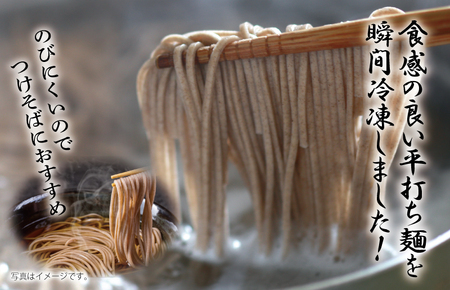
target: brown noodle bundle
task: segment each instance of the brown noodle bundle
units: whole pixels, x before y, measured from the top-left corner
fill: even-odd
[[[52,268],[66,269],[75,272],[85,272],[92,276],[106,276],[113,275],[117,269],[121,269],[126,267],[126,263],[119,263],[115,255],[113,239],[109,231],[109,219],[96,214],[90,214],[82,217],[70,217],[66,221],[53,223],[29,245],[28,254],[32,256],[47,267]]]
[[[114,181],[114,185],[111,198],[110,211],[110,231],[114,241],[115,251],[119,262],[128,262],[132,267],[136,267],[140,265],[146,265],[160,253],[165,247],[159,229],[152,227],[152,207],[155,195],[156,185],[155,179],[147,172],[144,172],[125,177]],[[141,205],[144,200],[143,212],[141,218]]]
[[[171,195],[174,202],[179,203],[175,140],[179,141],[185,179],[185,185],[192,223],[197,233],[197,247],[204,252],[214,244],[217,255],[223,255],[228,225],[226,207],[227,161],[231,160],[239,171],[251,195],[260,249],[267,254],[271,253],[276,236],[282,236],[283,254],[306,237],[313,237],[321,250],[328,248],[335,252],[351,248],[355,235],[366,230],[370,206],[374,200],[373,183],[373,164],[376,147],[375,127],[366,125],[362,118],[374,104],[367,96],[369,47],[352,47],[275,56],[219,62],[220,55],[227,44],[236,40],[281,33],[277,28],[264,28],[244,22],[238,31],[200,31],[165,37],[139,72],[137,83],[138,96],[151,151],[151,163],[158,179]],[[390,119],[394,125],[383,132],[380,142],[386,153],[386,171],[390,165],[397,148],[406,120],[404,106],[406,99],[401,92],[403,77],[401,71],[394,71],[387,81],[395,88],[387,103],[391,113]],[[157,69],[155,60],[162,53],[173,53],[174,68]],[[393,42],[391,51],[392,67],[398,67],[405,48],[400,42]],[[212,53],[208,64],[196,64],[196,51],[203,46],[211,46]],[[289,25],[287,31],[310,29],[310,25]]]
[[[166,246],[159,229],[152,226],[152,207],[155,195],[156,183],[154,178],[148,172],[144,172],[115,180],[110,203],[110,218],[105,218],[97,214],[91,214],[79,217],[71,217],[64,221],[51,224],[45,231],[33,239],[28,249],[27,253],[48,268],[61,269],[74,272],[84,272],[91,276],[97,277],[114,275],[118,271],[137,266],[147,264],[152,260],[157,258],[165,252]],[[144,199],[144,211],[141,217],[140,208]]]

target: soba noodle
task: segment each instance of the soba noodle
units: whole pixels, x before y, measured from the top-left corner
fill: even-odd
[[[109,219],[96,214],[91,214],[79,217],[71,217],[62,222],[56,222],[52,224],[33,240],[29,246],[27,253],[48,268],[59,269],[75,272],[83,272],[96,277],[113,275],[118,271],[131,267],[137,267],[141,265],[146,265],[163,254],[167,246],[162,237],[160,230],[152,225],[152,209],[156,187],[156,181],[147,171],[115,180],[111,198]],[[143,202],[144,208],[141,216],[140,209]]]
[[[152,207],[155,195],[156,185],[155,179],[147,172],[143,172],[115,180],[111,198],[110,211],[110,231],[115,247],[115,252],[120,263],[127,263],[132,267],[136,267],[142,265],[146,265],[155,258],[165,246],[161,239],[161,235],[160,230],[152,226]],[[141,206],[144,202],[142,216],[141,213]]]
[[[109,231],[109,220],[97,214],[91,214],[81,217],[70,217],[66,221],[53,223],[41,234],[34,239],[29,246],[27,253],[35,259],[49,268],[60,268],[75,272],[83,272],[88,273],[93,276],[106,276],[113,275],[117,269],[126,267],[126,263],[116,263],[114,248],[114,242]]]
[[[277,28],[264,28],[244,22],[238,31],[202,31],[165,37],[139,71],[137,83],[138,98],[148,138],[153,169],[162,185],[169,192],[174,203],[179,205],[175,139],[179,142],[191,221],[197,233],[196,246],[204,252],[213,245],[219,257],[224,254],[224,244],[228,231],[226,207],[227,161],[231,160],[238,169],[250,192],[254,210],[255,225],[258,232],[260,251],[271,254],[275,237],[281,235],[284,255],[305,236],[316,237],[321,249],[330,248],[335,251],[351,248],[352,237],[366,227],[373,196],[372,162],[375,150],[374,141],[375,127],[361,124],[361,119],[371,104],[366,96],[368,81],[365,77],[369,52],[367,47],[344,48],[278,56],[219,62],[219,57],[227,44],[236,40],[281,33]],[[389,167],[398,145],[405,121],[403,106],[405,99],[398,87],[403,76],[397,70],[390,75],[396,86],[388,105],[392,112],[394,126],[381,140],[387,155],[386,166]],[[196,52],[199,48],[212,43],[213,47],[209,63],[195,65]],[[174,68],[158,69],[155,64],[156,57],[162,53],[173,53]],[[392,52],[392,59],[399,59],[402,43],[395,43]],[[310,25],[289,25],[287,31],[312,28]],[[332,239],[332,228],[337,228],[337,242]]]

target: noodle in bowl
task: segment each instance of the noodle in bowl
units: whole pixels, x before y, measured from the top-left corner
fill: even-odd
[[[59,271],[83,272],[91,276],[100,277],[111,276],[151,262],[160,258],[177,232],[176,219],[168,210],[161,205],[154,203],[156,188],[156,180],[145,172],[131,177],[125,177],[115,181],[115,186],[112,195],[108,188],[92,190],[73,190],[67,189],[61,196],[67,206],[67,212],[63,217],[49,216],[48,211],[48,194],[35,195],[23,201],[14,208],[11,219],[20,238],[28,249],[28,255],[45,267]],[[120,211],[133,214],[127,218],[130,224],[122,225],[124,221]],[[123,186],[130,186],[139,192],[123,190]],[[150,187],[144,187],[139,191],[139,182],[147,183]],[[136,198],[140,191],[144,194],[141,199]],[[160,195],[158,201],[165,200]],[[151,231],[145,233],[146,228]]]

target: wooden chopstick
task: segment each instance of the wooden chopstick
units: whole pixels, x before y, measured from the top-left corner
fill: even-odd
[[[368,25],[373,24],[378,24],[383,20],[387,21],[394,31],[393,40],[400,39],[398,33],[408,26],[412,20],[417,20],[418,24],[428,33],[425,45],[429,47],[434,46],[442,45],[450,43],[450,6],[438,8],[415,11],[399,14],[364,19],[322,26],[305,30],[291,32],[287,32],[277,35],[272,35],[255,38],[236,41],[228,45],[224,50],[219,61],[262,57],[322,50],[365,45],[370,43],[366,41]],[[173,55],[169,53],[158,55],[156,61],[157,68],[165,68],[173,66]],[[197,52],[197,59],[198,63],[207,63],[212,52],[214,45],[200,48]]]
[[[115,179],[125,177],[136,174],[150,170],[146,167],[142,168],[134,169],[132,170],[116,174],[111,176],[111,179]],[[113,182],[112,184],[113,188],[115,185]]]
[[[132,170],[116,174],[111,176],[111,179],[115,179],[132,175],[147,171],[150,170],[147,167],[135,169]]]

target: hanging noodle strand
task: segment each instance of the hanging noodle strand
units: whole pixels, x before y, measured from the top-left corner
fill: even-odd
[[[260,251],[270,255],[276,237],[281,236],[283,255],[287,255],[289,248],[308,234],[321,251],[327,248],[337,252],[351,248],[354,235],[361,232],[366,226],[368,210],[373,198],[373,180],[371,167],[376,149],[374,145],[375,127],[361,124],[362,115],[368,112],[373,103],[366,97],[368,47],[342,48],[263,58],[218,62],[225,45],[233,41],[280,33],[277,28],[264,28],[244,22],[238,31],[199,31],[181,35],[170,35],[163,39],[139,72],[137,82],[138,97],[151,149],[151,163],[155,173],[165,188],[171,189],[172,200],[179,204],[179,193],[177,188],[175,151],[171,149],[175,141],[179,139],[191,221],[197,233],[197,247],[203,252],[214,246],[218,255],[223,256],[228,226],[225,189],[227,182],[226,168],[229,159],[234,163],[247,186],[253,203],[255,226],[258,233]],[[396,93],[387,101],[396,125],[382,137],[381,141],[387,152],[386,169],[390,166],[401,136],[405,121],[403,106],[404,98]],[[155,59],[162,53],[173,53],[174,68],[156,69]],[[211,58],[208,64],[195,64],[195,56],[198,49],[212,44]],[[401,92],[397,85],[402,83],[402,72],[393,72],[391,77],[395,92]],[[288,25],[287,31],[310,29],[311,25]],[[379,10],[372,16],[386,13],[403,13],[391,9]],[[402,45],[396,42],[393,46],[393,55],[398,55]],[[169,75],[173,77],[170,90],[166,89]],[[171,110],[162,110],[161,101]],[[157,124],[172,124],[168,128]]]
[[[70,217],[64,221],[51,224],[43,233],[34,238],[29,247],[27,253],[48,268],[61,269],[74,272],[83,272],[95,277],[110,276],[117,272],[131,267],[135,268],[141,265],[148,265],[150,261],[157,259],[165,252],[167,246],[159,229],[153,226],[152,219],[152,208],[155,196],[156,184],[155,178],[146,171],[115,180],[111,198],[109,219],[96,214],[91,214],[79,217]],[[141,216],[141,207],[143,203],[143,212]]]

